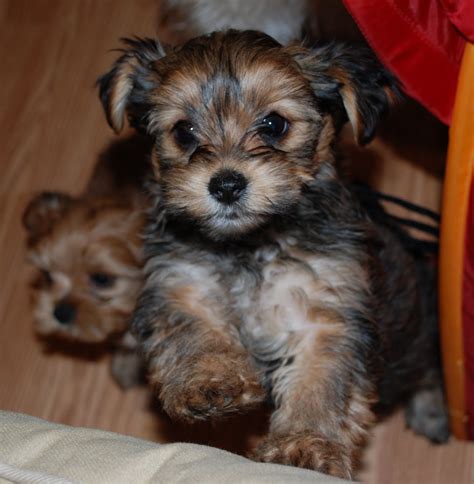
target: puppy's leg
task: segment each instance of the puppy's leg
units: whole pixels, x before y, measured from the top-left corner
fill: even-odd
[[[246,323],[251,350],[262,366],[276,407],[271,420],[270,433],[253,454],[259,460],[305,467],[343,477],[350,477],[368,430],[374,419],[371,409],[375,394],[374,385],[369,376],[377,341],[375,326],[364,309],[367,305],[363,290],[363,271],[359,277],[345,277],[340,265],[332,267],[333,261],[319,263],[319,278],[305,265],[288,261],[271,265],[264,271],[264,280],[258,302],[258,314]],[[357,274],[355,266],[351,272]]]
[[[438,371],[432,370],[426,379],[426,383],[412,396],[407,405],[405,410],[405,414],[407,425],[416,433],[424,436],[435,443],[443,443],[447,441],[450,435],[448,415],[441,380],[441,376]]]
[[[131,326],[141,343],[149,363],[149,379],[157,388],[165,411],[172,417],[188,420],[216,417],[255,406],[265,398],[258,374],[252,366],[249,356],[240,341],[237,329],[232,320],[233,316],[226,309],[226,295],[212,271],[204,267],[175,263],[173,270],[162,268],[157,271],[160,281],[150,278],[140,300]]]
[[[424,436],[435,443],[445,443],[449,438],[450,433],[449,424],[449,419],[445,400],[441,370],[438,326],[436,281],[437,275],[432,266],[428,264],[426,260],[420,259],[417,263],[417,268],[423,313],[423,325],[422,330],[424,354],[418,357],[428,368],[416,391],[411,397],[406,406],[405,410],[406,424],[416,433]]]
[[[271,418],[270,433],[256,450],[254,456],[259,460],[309,468],[341,477],[350,478],[361,447],[365,440],[368,428],[372,425],[374,418],[371,408],[373,394],[372,384],[364,378],[364,362],[352,356],[353,344],[344,323],[333,322],[314,330],[293,335],[288,348],[286,362],[273,373],[271,380],[273,397],[277,408]]]

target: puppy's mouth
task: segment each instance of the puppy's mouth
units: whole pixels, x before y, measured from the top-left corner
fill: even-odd
[[[222,238],[233,237],[243,235],[257,228],[267,218],[262,214],[252,212],[246,208],[244,204],[237,203],[229,206],[219,206],[214,210],[212,214],[207,217],[203,220],[204,229],[215,238]]]
[[[218,208],[212,218],[214,218],[231,221],[236,221],[249,215],[244,207],[240,204],[236,204],[231,206],[223,206]]]

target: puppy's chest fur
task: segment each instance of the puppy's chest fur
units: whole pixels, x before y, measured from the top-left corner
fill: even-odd
[[[319,228],[322,222],[299,217],[291,222],[272,226],[239,242],[225,243],[215,243],[196,235],[180,237],[172,228],[165,233],[164,242],[154,245],[156,251],[146,267],[149,276],[148,287],[151,283],[167,298],[170,293],[174,299],[180,290],[189,306],[195,308],[201,305],[206,308],[206,313],[214,320],[221,318],[231,322],[239,331],[246,346],[258,352],[257,348],[264,341],[269,344],[276,339],[288,338],[295,333],[308,332],[316,333],[327,326],[341,324],[347,311],[367,311],[367,297],[370,292],[367,259],[362,248],[364,244],[344,239],[344,234],[326,233]]]
[[[235,268],[228,281],[232,304],[239,314],[245,335],[255,341],[269,338],[277,335],[290,334],[294,332],[315,332],[328,324],[336,323],[339,318],[329,318],[330,313],[333,317],[344,306],[360,307],[361,302],[355,294],[363,291],[367,283],[367,276],[363,268],[357,261],[302,248],[294,234],[286,233],[275,235],[273,243],[262,246],[249,255],[250,262],[249,267],[253,266],[255,273],[253,285],[245,284],[253,274],[246,268]]]

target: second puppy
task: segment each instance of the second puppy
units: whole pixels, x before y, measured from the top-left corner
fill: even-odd
[[[140,377],[142,361],[137,351],[135,340],[128,331],[129,322],[142,284],[143,245],[141,237],[145,217],[143,213],[145,198],[142,194],[142,178],[137,175],[135,181],[127,169],[121,175],[119,162],[114,155],[112,160],[101,160],[84,195],[76,198],[61,192],[43,192],[33,198],[25,210],[22,220],[27,232],[28,259],[38,272],[32,285],[33,307],[36,331],[43,336],[63,338],[88,343],[111,343],[115,348],[112,364],[112,374],[122,387],[128,387],[136,383]],[[127,178],[118,185],[116,178]],[[128,143],[132,147],[137,143]]]

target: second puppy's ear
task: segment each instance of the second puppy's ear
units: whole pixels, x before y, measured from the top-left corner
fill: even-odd
[[[24,228],[27,230],[29,241],[34,241],[50,232],[55,223],[67,212],[74,202],[73,198],[66,194],[57,192],[42,192],[31,200],[24,211],[22,220]]]
[[[158,74],[154,68],[154,63],[166,55],[163,46],[156,40],[135,38],[136,39],[121,39],[126,47],[121,50],[122,54],[114,64],[111,70],[98,79],[99,95],[109,124],[117,134],[123,129],[124,118],[127,113],[130,124],[140,131],[146,131],[147,123],[147,116],[150,109],[149,92],[159,84]]]
[[[333,116],[337,127],[349,119],[352,126],[356,140],[361,145],[368,143],[374,136],[376,127],[381,117],[394,102],[401,96],[397,81],[394,76],[383,67],[371,50],[363,46],[354,47],[344,44],[331,43],[311,49],[299,47],[290,47],[290,53],[299,65],[303,74],[309,81],[322,109]]]

